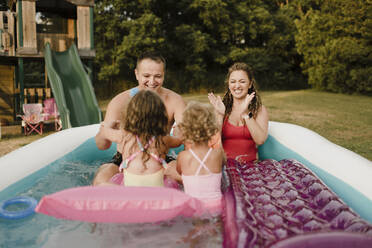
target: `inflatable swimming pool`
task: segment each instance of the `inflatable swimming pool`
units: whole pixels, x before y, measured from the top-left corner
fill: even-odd
[[[370,161],[352,152],[332,143],[315,133],[305,128],[286,123],[270,122],[269,129],[269,137],[265,144],[258,148],[260,159],[273,159],[277,161],[290,158],[295,159],[303,164],[315,174],[353,210],[364,219],[372,223],[372,184],[370,180],[372,176],[372,165]],[[100,151],[95,147],[94,138],[100,125],[91,125],[66,130],[50,135],[0,158],[0,202],[15,196],[21,191],[32,186],[38,178],[48,174],[57,160],[78,161],[82,159],[86,162],[109,159],[115,151],[114,145],[107,151]]]

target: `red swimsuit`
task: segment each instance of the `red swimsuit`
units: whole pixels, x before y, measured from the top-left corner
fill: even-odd
[[[227,117],[223,124],[222,131],[222,142],[224,150],[228,158],[236,159],[236,157],[240,155],[245,155],[240,157],[241,160],[248,162],[253,161],[257,159],[257,154],[258,150],[246,125],[242,126],[235,126],[228,122]]]

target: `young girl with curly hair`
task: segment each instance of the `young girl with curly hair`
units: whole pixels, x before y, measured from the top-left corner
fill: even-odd
[[[117,130],[110,128],[104,128],[105,135],[112,142],[121,143],[123,160],[120,166],[120,170],[124,175],[123,185],[127,186],[163,186],[164,174],[164,170],[167,165],[164,159],[167,152],[170,147],[177,147],[182,143],[181,139],[169,136],[167,111],[160,97],[154,92],[147,90],[142,90],[137,93],[130,101],[121,120],[121,129]],[[106,185],[111,183],[102,183]]]
[[[224,151],[220,148],[214,148],[209,147],[208,142],[218,131],[218,127],[213,108],[205,104],[194,102],[190,102],[187,106],[183,114],[182,122],[178,125],[183,135],[184,141],[187,145],[188,149],[179,153],[177,159],[177,172],[181,175],[185,193],[186,193],[203,201],[208,209],[216,209],[220,208],[222,194],[221,191],[222,167],[224,162]]]

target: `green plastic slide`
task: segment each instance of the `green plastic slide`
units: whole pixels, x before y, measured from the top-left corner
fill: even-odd
[[[46,43],[44,51],[45,61],[48,77],[61,119],[63,128],[65,129],[98,123],[102,122],[102,114],[99,108],[89,75],[85,70],[80,58],[75,43],[67,50],[63,52],[56,52],[51,50],[49,43]]]

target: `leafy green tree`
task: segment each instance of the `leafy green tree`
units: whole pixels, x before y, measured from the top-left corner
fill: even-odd
[[[241,61],[248,63],[255,69],[257,81],[264,88],[296,88],[305,86],[305,80],[299,66],[301,59],[295,48],[294,35],[297,31],[293,21],[296,17],[297,9],[287,1],[268,1],[251,0],[247,1],[229,0],[144,0],[138,1],[98,0],[95,7],[96,47],[97,52],[96,65],[99,70],[98,75],[99,80],[113,83],[121,79],[134,80],[132,71],[135,65],[135,59],[142,51],[154,49],[161,51],[167,57],[167,68],[166,85],[180,92],[203,89],[222,89],[225,75],[229,66],[234,62]]]
[[[353,1],[345,0],[328,0],[312,4],[317,8],[309,8],[296,22],[298,33],[296,37],[298,52],[303,55],[304,60],[302,67],[308,76],[308,81],[313,87],[334,92],[372,94],[372,56],[372,1],[357,0]]]
[[[96,68],[98,72],[97,77],[99,81],[109,83],[111,90],[113,87],[113,83],[117,82],[123,79],[133,81],[133,70],[135,66],[136,58],[142,50],[149,48],[156,49],[160,49],[164,41],[160,24],[161,20],[155,16],[150,12],[146,10],[151,1],[120,1],[103,0],[96,1],[95,12],[95,31],[96,53]]]

